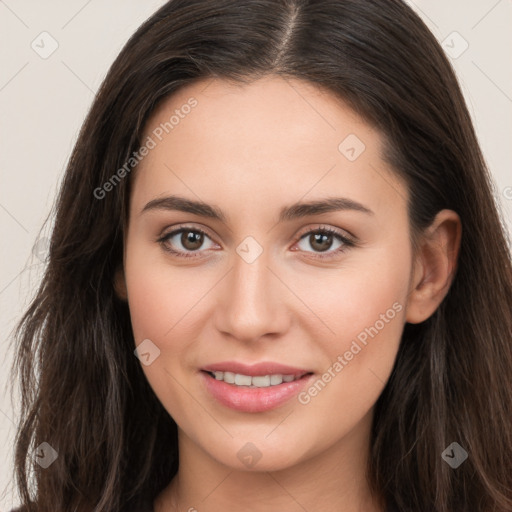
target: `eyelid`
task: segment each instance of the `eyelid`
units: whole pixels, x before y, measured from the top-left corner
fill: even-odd
[[[320,224],[314,227],[308,226],[301,229],[296,236],[298,241],[305,235],[315,231],[331,231],[342,237],[346,238],[355,243],[359,240],[354,235],[347,230],[322,224]],[[189,223],[183,223],[172,227],[167,233],[165,228],[157,238],[160,239],[182,229],[186,229],[202,231],[214,241],[215,241],[215,235],[212,235],[209,229],[205,226],[199,224],[199,228]]]
[[[346,239],[351,242],[355,244],[358,240],[353,234],[348,231],[344,229],[339,228],[323,224],[320,224],[315,227],[308,226],[302,230],[300,230],[297,236],[299,240],[302,239],[303,236],[312,232],[321,231],[327,231]]]
[[[321,232],[328,233],[337,237],[343,246],[333,251],[326,251],[325,253],[312,251],[306,251],[304,252],[314,254],[316,259],[329,258],[333,258],[350,248],[358,245],[358,240],[351,232],[322,224],[315,227],[308,226],[304,228],[295,236],[296,240],[293,244],[293,247],[300,242],[303,238],[316,232]],[[199,232],[207,236],[214,244],[221,245],[215,242],[215,237],[210,234],[209,229],[203,226],[199,227],[186,223],[173,226],[167,233],[165,229],[156,241],[162,245],[166,251],[181,257],[190,258],[198,258],[206,249],[195,251],[183,251],[171,249],[165,246],[165,242],[180,232],[189,230]]]
[[[179,224],[175,225],[170,228],[165,228],[158,237],[158,239],[161,239],[177,232],[181,230],[186,230],[202,232],[215,242],[215,237],[212,233],[208,228],[200,224],[198,226],[193,224],[188,223]],[[221,245],[216,242],[218,245]]]
[[[168,230],[164,229],[161,234],[157,237],[156,242],[160,244],[164,250],[172,254],[187,257],[197,257],[196,255],[206,251],[206,249],[195,251],[184,251],[172,249],[166,245],[167,241],[180,233],[189,231],[201,233],[210,239],[213,244],[220,246],[215,240],[215,237],[211,236],[208,228],[193,226],[189,224],[181,224],[174,226]]]

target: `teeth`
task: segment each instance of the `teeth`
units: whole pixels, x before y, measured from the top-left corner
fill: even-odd
[[[258,387],[269,387],[271,384],[271,376],[267,375],[268,376],[256,376],[249,379],[250,383],[255,386]]]
[[[233,384],[239,386],[262,387],[268,387],[280,384],[294,381],[297,378],[293,375],[287,375],[277,374],[261,376],[253,376],[253,377],[241,374],[237,374],[230,372],[214,371],[213,375],[216,380],[220,380],[230,384]]]
[[[235,374],[235,384],[239,386],[244,385],[244,386],[248,386],[252,384],[252,378],[249,376],[247,376],[239,374]]]
[[[281,375],[271,375],[270,377],[269,384],[272,385],[278,385],[282,383],[283,381],[283,376]]]
[[[224,374],[223,379],[219,379],[219,380],[223,380],[228,383],[233,384],[235,383],[235,374],[231,372],[224,372]],[[220,373],[222,373],[221,371]]]

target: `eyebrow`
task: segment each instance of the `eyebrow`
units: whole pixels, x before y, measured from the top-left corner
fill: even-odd
[[[282,208],[279,217],[279,222],[290,221],[299,218],[337,211],[350,210],[360,212],[374,216],[374,212],[360,203],[348,198],[338,197],[329,197],[321,200],[306,202],[298,202]],[[146,204],[142,210],[141,214],[148,211],[157,210],[172,210],[185,212],[226,223],[227,218],[223,211],[216,206],[199,201],[192,200],[181,196],[172,195],[166,197],[153,199]]]

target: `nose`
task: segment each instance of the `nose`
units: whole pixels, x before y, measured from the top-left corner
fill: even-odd
[[[290,312],[287,306],[288,301],[286,295],[290,293],[270,267],[265,250],[256,260],[250,263],[236,255],[232,269],[225,278],[220,288],[215,314],[215,325],[218,331],[233,338],[245,342],[257,341],[266,336],[276,337],[288,330],[290,319]]]

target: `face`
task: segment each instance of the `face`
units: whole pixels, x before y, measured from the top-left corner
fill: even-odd
[[[134,176],[125,249],[123,285],[128,300],[136,345],[140,345],[141,361],[146,376],[156,395],[195,449],[218,462],[234,468],[252,467],[247,456],[258,459],[255,469],[270,470],[286,468],[340,445],[356,432],[367,431],[373,408],[392,370],[404,325],[412,262],[406,201],[407,190],[381,157],[381,136],[332,94],[302,81],[272,77],[237,86],[222,80],[201,81],[182,89],[160,106],[148,122],[143,140],[148,149]]]

